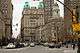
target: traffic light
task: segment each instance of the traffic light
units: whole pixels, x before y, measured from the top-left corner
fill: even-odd
[[[73,31],[78,32],[76,31],[80,31],[80,23],[75,23],[77,24],[72,24]]]

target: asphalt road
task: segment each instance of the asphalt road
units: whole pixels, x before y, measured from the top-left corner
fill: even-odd
[[[50,48],[41,46],[37,46],[33,47],[27,47],[15,49],[0,49],[0,53],[77,53],[77,47],[74,51],[72,48],[63,48],[65,47],[61,48],[57,49],[58,48],[52,48],[54,49]]]

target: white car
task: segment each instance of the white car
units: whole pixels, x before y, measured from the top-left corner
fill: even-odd
[[[47,42],[42,45],[47,46],[48,46],[49,43]]]
[[[25,45],[23,46],[28,46],[30,44],[26,43],[22,43]]]
[[[53,43],[49,43],[49,48],[54,48],[55,46],[55,44]]]
[[[9,43],[6,47],[7,48],[15,48],[15,45],[13,43]]]
[[[35,43],[30,43],[30,46],[33,47],[35,46]]]

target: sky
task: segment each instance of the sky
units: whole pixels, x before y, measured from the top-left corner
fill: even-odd
[[[23,8],[25,4],[25,2],[29,2],[30,3],[30,6],[36,6],[37,7],[37,5],[39,4],[39,2],[43,1],[43,0],[40,0],[40,1],[33,1],[33,0],[12,0],[12,4],[13,4],[13,24],[12,27],[13,27],[12,29],[13,29],[13,34],[12,37],[16,38],[17,36],[20,33],[20,28],[21,26],[20,25],[21,25],[22,10],[23,11]],[[60,9],[60,15],[62,18],[64,13],[63,13],[64,12],[63,9],[65,9],[63,8],[63,5],[58,2],[57,1],[58,4]],[[60,0],[62,3],[64,0]],[[16,26],[16,23],[18,23],[18,26]],[[17,29],[16,29],[17,28]],[[16,30],[15,29],[16,29]]]

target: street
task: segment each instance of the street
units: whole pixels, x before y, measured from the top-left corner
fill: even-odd
[[[51,48],[40,46],[37,46],[33,47],[27,47],[14,49],[0,49],[0,53],[77,53],[77,47],[74,51],[72,48],[63,48],[65,47],[59,48]]]

